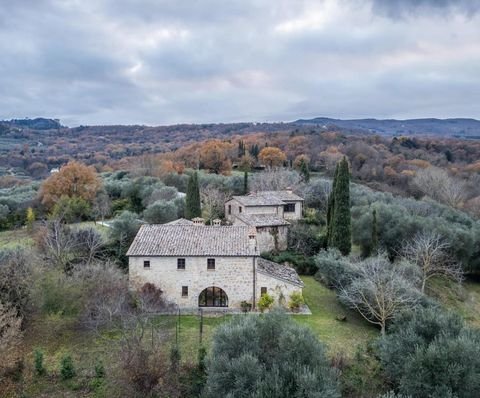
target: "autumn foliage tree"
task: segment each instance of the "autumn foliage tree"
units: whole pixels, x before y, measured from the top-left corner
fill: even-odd
[[[206,142],[200,149],[200,166],[205,169],[216,174],[229,174],[231,170],[231,162],[228,153],[232,146],[231,144],[223,142],[219,140],[212,140]]]
[[[278,148],[274,147],[265,147],[260,151],[259,155],[259,159],[261,163],[268,167],[273,168],[282,166],[286,160],[286,155],[283,151]]]
[[[56,173],[50,176],[42,185],[40,191],[41,202],[49,209],[53,207],[63,195],[70,198],[77,197],[81,198],[89,203],[93,202],[101,185],[101,182],[94,168],[76,161],[71,161],[64,166]]]

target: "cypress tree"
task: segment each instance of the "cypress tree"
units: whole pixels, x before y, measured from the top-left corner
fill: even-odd
[[[374,256],[378,254],[378,226],[377,221],[376,210],[374,209],[372,213],[372,225],[371,246],[371,255],[373,255]]]
[[[197,217],[201,217],[201,210],[200,197],[197,172],[195,172],[190,178],[188,182],[186,197],[185,212],[185,218],[190,219]]]
[[[334,184],[334,193],[333,214],[331,214],[331,246],[338,248],[343,255],[348,255],[351,250],[351,224],[350,201],[350,192],[349,188],[350,182],[350,174],[347,160],[344,156],[339,165],[335,183]]]
[[[303,177],[305,182],[308,183],[310,179],[310,173],[309,168],[307,162],[303,159],[302,158],[300,165],[300,172]]]
[[[332,238],[333,218],[335,198],[335,190],[339,166],[337,163],[336,167],[331,191],[328,198],[327,209],[327,246],[331,247],[332,243]]]
[[[238,156],[239,158],[243,156],[244,154],[245,156],[245,145],[243,141],[241,140],[240,139],[238,146]]]
[[[243,188],[245,196],[247,193],[248,195],[248,172],[246,171],[244,171],[244,179],[243,184],[244,184]]]

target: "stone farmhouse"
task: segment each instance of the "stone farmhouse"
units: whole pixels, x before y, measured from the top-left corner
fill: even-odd
[[[277,299],[284,297],[286,301],[293,292],[302,292],[303,284],[294,269],[260,258],[259,253],[256,228],[245,225],[222,226],[218,224],[209,226],[204,225],[202,218],[192,221],[180,219],[170,224],[156,225],[142,225],[127,253],[129,257],[129,281],[131,289],[138,289],[146,283],[153,283],[162,290],[167,301],[177,304],[181,308],[227,308],[239,309],[243,301],[250,303],[255,309],[255,304],[266,291]]]
[[[257,235],[258,248],[260,252],[276,250],[277,251],[286,250],[287,246],[287,239],[289,220],[297,220],[302,217],[303,207],[303,199],[288,189],[283,191],[266,191],[254,192],[244,196],[233,196],[233,198],[225,203],[225,212],[226,218],[232,225],[243,225],[255,228]]]

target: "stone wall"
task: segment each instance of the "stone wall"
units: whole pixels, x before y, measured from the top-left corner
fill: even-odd
[[[271,251],[275,250],[278,251],[283,251],[287,249],[287,243],[288,227],[286,224],[285,226],[263,227],[256,227],[257,235],[257,247],[260,252]]]
[[[211,257],[216,259],[215,270],[207,270],[207,257],[178,257],[185,258],[185,270],[177,270],[177,257],[131,257],[129,261],[129,281],[131,289],[137,289],[147,282],[154,284],[163,291],[166,299],[177,304],[181,307],[187,308],[198,307],[198,298],[201,292],[208,287],[213,286],[223,289],[228,297],[230,307],[239,307],[242,300],[252,302],[253,296],[253,257]],[[182,286],[188,286],[188,297],[182,297]],[[150,260],[150,268],[144,268],[144,260]]]
[[[303,206],[303,202],[301,201],[298,201],[294,202],[288,202],[291,203],[295,203],[295,212],[285,212],[283,213],[283,217],[288,220],[297,220],[302,218]]]
[[[218,287],[224,290],[228,297],[228,308],[239,308],[242,301],[253,303],[253,257],[215,257],[216,263],[215,270],[207,270],[207,257],[178,257],[185,258],[185,270],[177,270],[177,257],[129,257],[129,281],[131,289],[138,289],[146,283],[153,283],[163,291],[165,299],[178,305],[182,308],[198,308],[198,296],[206,288],[212,286]],[[261,272],[256,272],[256,292],[255,299],[257,303],[261,295],[261,287],[266,287],[268,292],[278,300],[281,292],[287,303],[292,292],[297,291],[302,292],[302,288],[296,285],[273,277]],[[188,286],[188,297],[182,297],[182,286]],[[150,261],[150,268],[144,268],[144,260]]]
[[[272,296],[275,300],[275,304],[278,304],[282,296],[283,298],[284,304],[288,305],[289,300],[290,296],[293,292],[302,292],[302,288],[299,286],[285,281],[280,279],[275,278],[264,273],[257,272],[257,302],[261,295],[261,287],[267,287],[267,293]]]
[[[283,210],[283,206],[250,206],[246,207],[233,198],[225,203],[225,214],[227,220],[233,223],[235,219],[238,214],[262,214],[275,215],[279,217],[283,218],[284,214]],[[239,212],[239,207],[243,208],[242,209],[242,213]],[[228,210],[231,205],[231,210],[230,215]]]

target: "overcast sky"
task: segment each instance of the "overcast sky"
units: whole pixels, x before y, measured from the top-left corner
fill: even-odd
[[[0,0],[0,119],[43,116],[58,118],[66,125],[93,124],[169,124],[188,122],[283,121],[319,116],[354,118],[480,117],[480,0],[269,0],[171,0]]]

